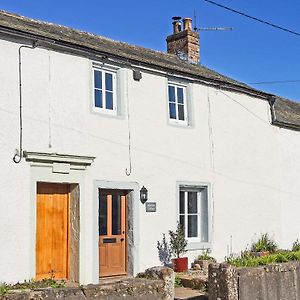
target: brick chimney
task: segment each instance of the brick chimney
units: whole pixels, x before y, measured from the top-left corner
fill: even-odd
[[[192,18],[183,18],[183,29],[181,23],[181,17],[173,17],[173,34],[167,37],[166,42],[167,40],[167,53],[174,54],[187,61],[191,63],[198,64],[200,63],[200,55],[199,36],[199,32],[193,31],[192,26]]]

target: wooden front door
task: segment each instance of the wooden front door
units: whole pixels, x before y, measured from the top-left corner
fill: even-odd
[[[36,221],[36,279],[50,278],[61,279],[68,279],[69,271],[69,194],[70,190],[69,185],[64,184],[42,183],[38,183],[37,190]]]
[[[124,275],[126,274],[126,266],[127,262],[126,253],[126,239],[127,235],[126,230],[126,196],[124,192],[112,190],[99,190],[99,273],[100,277]]]

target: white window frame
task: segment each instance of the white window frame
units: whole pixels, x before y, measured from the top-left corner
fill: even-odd
[[[93,97],[92,95],[93,103],[93,111],[96,112],[111,115],[117,115],[117,100],[118,102],[117,95],[117,70],[115,69],[109,68],[99,67],[93,64],[92,69],[92,81],[93,87],[92,85]],[[102,80],[102,99],[103,107],[97,107],[95,104],[95,71],[97,71],[101,72]],[[107,109],[106,106],[106,91],[104,87],[105,87],[105,74],[107,73],[112,75],[112,86],[113,92],[112,90],[113,100],[113,109]]]
[[[168,118],[170,123],[173,124],[177,124],[187,126],[188,124],[188,117],[187,98],[187,88],[188,88],[186,84],[184,84],[172,81],[168,81],[167,89],[168,111]],[[170,113],[170,108],[169,87],[172,86],[175,88],[175,95],[176,115],[176,119],[171,118]],[[179,105],[178,102],[177,92],[177,88],[182,88],[183,90],[183,96],[184,116],[184,120],[179,120],[178,105]]]
[[[185,235],[186,240],[187,239],[188,243],[187,250],[204,249],[211,247],[211,221],[212,217],[211,212],[210,189],[210,185],[208,184],[195,185],[193,184],[189,185],[185,183],[177,183],[177,189],[178,199],[177,204],[178,206],[177,221],[180,222],[180,215],[184,215],[184,219],[185,229],[184,227]],[[188,192],[197,192],[197,212],[198,218],[197,222],[198,237],[188,237],[188,227],[186,226],[188,223]],[[201,193],[205,193],[207,204],[207,240],[205,241],[203,240],[201,228],[203,211],[201,205],[201,197],[202,197]],[[184,195],[185,200],[184,205],[185,206],[184,210],[184,214],[180,214],[180,192],[185,192]]]

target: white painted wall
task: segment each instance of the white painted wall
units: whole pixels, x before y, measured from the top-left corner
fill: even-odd
[[[241,94],[218,90],[193,83],[190,107],[193,112],[192,124],[188,128],[168,124],[167,81],[165,77],[144,72],[140,82],[133,81],[131,70],[124,71],[128,80],[124,82],[122,99],[123,113],[120,117],[110,117],[92,112],[92,80],[91,63],[88,59],[38,48],[33,50],[23,49],[24,149],[28,151],[51,152],[79,155],[96,156],[96,161],[82,174],[78,175],[84,187],[81,191],[81,230],[80,277],[82,283],[97,282],[97,203],[94,191],[96,181],[135,183],[146,186],[149,192],[149,201],[157,202],[157,213],[146,213],[143,205],[138,202],[136,213],[137,266],[135,272],[141,271],[148,267],[159,264],[156,244],[168,230],[175,228],[177,215],[177,182],[207,182],[211,184],[213,213],[212,238],[212,254],[220,260],[231,251],[236,252],[245,248],[255,236],[265,232],[272,234],[282,247],[290,247],[297,236],[300,223],[297,213],[297,202],[300,196],[298,189],[300,181],[300,133],[271,126],[268,102]],[[13,282],[27,280],[34,277],[34,228],[35,220],[31,195],[34,170],[25,160],[16,166],[12,160],[14,149],[18,147],[18,44],[1,40],[0,45],[0,160],[2,168],[0,174],[0,223],[2,244],[0,252],[0,281]],[[128,100],[129,107],[132,148],[132,175],[126,176],[125,169],[129,167],[128,146]],[[190,259],[202,251],[189,252]]]

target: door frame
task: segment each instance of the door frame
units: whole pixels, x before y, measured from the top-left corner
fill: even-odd
[[[70,192],[71,199],[75,200],[70,202],[76,204],[74,208],[70,212],[74,211],[78,215],[77,222],[77,231],[76,241],[77,245],[75,249],[70,248],[70,264],[76,264],[76,266],[70,274],[70,279],[81,284],[90,283],[97,283],[97,278],[92,278],[91,272],[88,268],[84,268],[84,259],[86,256],[85,249],[82,249],[82,244],[87,242],[81,234],[82,228],[85,224],[81,224],[84,217],[83,203],[85,202],[84,193],[85,187],[84,180],[84,170],[78,170],[75,171],[71,170],[69,174],[62,174],[54,173],[53,170],[52,165],[40,164],[32,164],[30,170],[31,181],[30,196],[30,205],[29,209],[30,213],[29,227],[30,233],[30,258],[28,262],[28,279],[35,278],[36,274],[36,252],[35,254],[36,246],[36,208],[37,186],[38,182],[56,183],[69,184],[71,187],[71,194]],[[78,255],[74,255],[74,249],[77,254]]]
[[[126,251],[127,255],[127,276],[134,276],[138,273],[139,269],[139,255],[138,251],[139,245],[139,206],[140,202],[139,199],[139,195],[140,185],[135,182],[119,182],[99,180],[94,180],[94,241],[94,253],[95,271],[99,275],[99,252],[98,243],[99,239],[98,228],[98,216],[99,204],[98,191],[102,189],[118,190],[127,192],[127,208],[127,226],[128,230],[127,235],[127,247]]]

